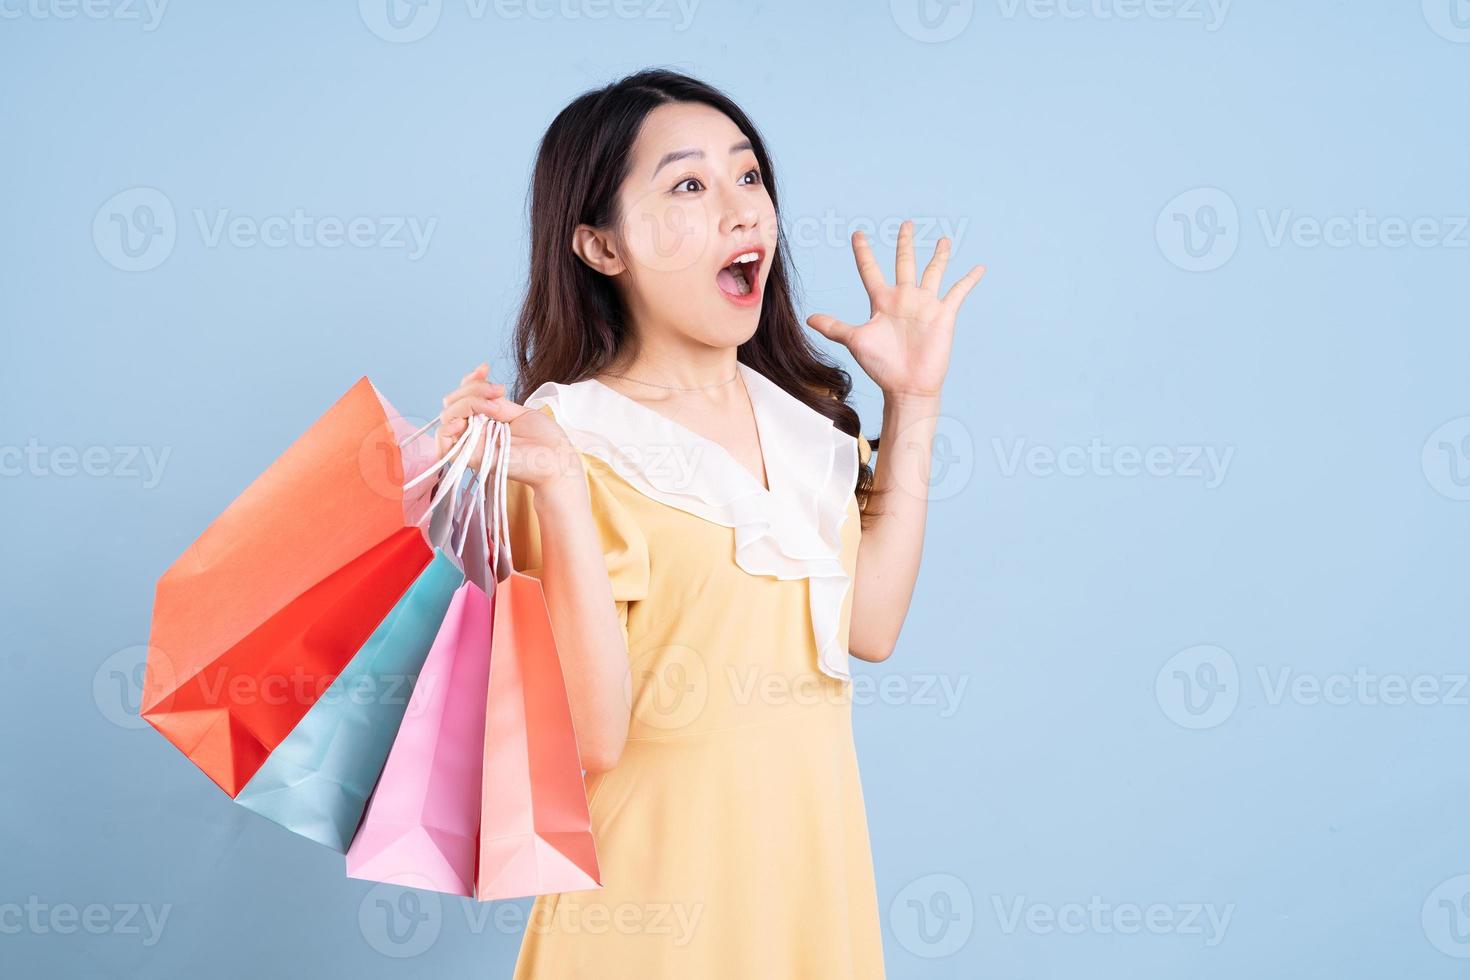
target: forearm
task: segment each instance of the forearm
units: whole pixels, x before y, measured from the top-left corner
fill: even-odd
[[[571,712],[585,769],[602,772],[615,764],[627,739],[630,717],[628,657],[595,522],[591,510],[585,472],[579,464],[572,473],[534,491],[534,507],[540,531],[541,578],[566,682]]]
[[[863,531],[854,578],[853,608],[849,650],[861,660],[882,661],[892,654],[910,605],[920,566],[927,510],[934,435],[940,408],[939,398],[887,395],[884,402],[881,444],[874,468],[874,503],[879,513]]]

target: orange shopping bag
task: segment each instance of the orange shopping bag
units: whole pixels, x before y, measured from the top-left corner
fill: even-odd
[[[424,532],[415,526],[427,509],[428,485],[406,495],[403,487],[410,470],[424,471],[433,459],[432,437],[419,438],[364,376],[246,489],[165,572],[157,586],[140,714],[234,798],[368,638],[433,557]]]
[[[476,898],[482,901],[597,888],[601,885],[580,759],[561,666],[540,581],[512,568],[506,505],[506,467],[510,438],[506,423],[494,423],[506,428],[498,442],[490,526],[492,566],[497,582],[494,590],[478,854],[476,865]]]

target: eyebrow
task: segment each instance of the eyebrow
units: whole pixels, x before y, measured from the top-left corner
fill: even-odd
[[[663,167],[672,162],[688,158],[703,159],[705,155],[703,151],[698,149],[686,149],[667,153],[661,158],[650,177],[651,181]],[[753,149],[751,141],[747,139],[733,144],[730,149],[731,155],[744,151]]]

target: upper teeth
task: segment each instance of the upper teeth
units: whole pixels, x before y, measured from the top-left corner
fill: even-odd
[[[733,260],[731,264],[759,261],[759,256],[757,252],[752,251],[739,255]]]

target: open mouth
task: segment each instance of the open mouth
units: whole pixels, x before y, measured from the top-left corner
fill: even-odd
[[[751,297],[756,288],[762,256],[760,249],[751,249],[738,254],[726,265],[717,272],[716,279],[717,285],[727,295],[737,299],[745,299]]]

